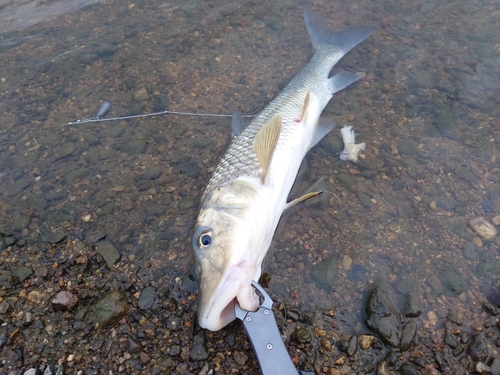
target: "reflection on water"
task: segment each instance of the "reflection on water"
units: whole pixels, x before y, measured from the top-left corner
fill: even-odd
[[[202,331],[209,358],[193,360],[188,353],[193,341],[187,329],[194,318],[196,286],[191,279],[190,237],[199,196],[229,138],[230,120],[174,116],[62,127],[67,122],[95,115],[103,99],[112,102],[111,117],[166,110],[230,113],[236,108],[247,114],[261,110],[307,62],[311,49],[300,13],[306,5],[322,13],[339,29],[352,24],[372,24],[378,31],[339,62],[337,69],[364,72],[364,79],[335,96],[324,112],[341,126],[352,125],[368,149],[358,164],[339,161],[342,144],[339,132],[333,132],[308,154],[299,183],[303,190],[323,176],[336,196],[329,195],[284,217],[263,267],[271,276],[270,288],[290,318],[282,327],[288,336],[300,325],[310,327],[315,336],[311,344],[291,344],[290,349],[306,366],[321,361],[321,371],[340,366],[342,336],[369,332],[363,322],[366,293],[376,285],[383,287],[398,304],[408,292],[415,298],[423,314],[413,320],[418,326],[415,350],[401,354],[408,362],[455,373],[469,373],[474,365],[462,351],[483,338],[491,347],[485,357],[473,348],[474,359],[492,366],[498,357],[492,345],[499,336],[492,313],[483,312],[481,306],[487,296],[493,303],[500,268],[499,235],[487,236],[472,221],[483,216],[491,233],[499,229],[500,68],[497,1],[476,2],[324,1],[210,1],[59,2],[45,3],[4,2],[0,7],[0,113],[0,234],[3,238],[2,297],[11,304],[31,306],[27,294],[47,287],[46,306],[59,288],[68,289],[89,304],[113,287],[125,291],[133,309],[128,323],[133,335],[119,322],[119,339],[140,336],[151,358],[168,358],[179,374],[187,362],[192,373],[219,365],[229,374],[236,361],[253,364],[229,353],[224,360],[216,353],[245,352],[245,336],[230,329],[214,334]],[[139,360],[139,351],[127,363],[122,348],[111,341],[107,352],[93,351],[102,358],[120,358],[128,373],[160,363]],[[387,346],[374,344],[372,351],[360,351],[344,364],[357,372],[368,356],[376,364],[387,355]],[[91,246],[111,241],[122,257],[109,271]],[[149,310],[138,310],[136,298],[148,284],[157,290],[157,300]],[[28,307],[45,319],[73,321],[71,314]],[[36,273],[18,283],[7,276],[21,264]],[[37,354],[54,363],[60,358],[59,348],[48,345]],[[70,351],[87,352],[86,343],[69,343]],[[27,332],[37,339],[46,331],[29,325]],[[93,366],[82,357],[71,365],[83,369]],[[90,340],[93,349],[102,338],[96,333]],[[401,363],[387,361],[395,372]],[[448,332],[457,343],[443,340]],[[162,331],[161,340],[150,332]],[[70,241],[59,243],[65,233]]]
[[[0,33],[3,33],[28,28],[37,24],[51,21],[66,14],[74,12],[101,1],[102,0],[74,0],[68,1],[62,0],[58,1],[22,0],[17,0],[9,1],[5,0],[0,3]]]

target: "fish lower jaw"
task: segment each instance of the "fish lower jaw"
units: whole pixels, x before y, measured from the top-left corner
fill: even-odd
[[[235,310],[235,305],[236,301],[243,310],[254,311],[258,309],[260,302],[251,285],[251,281],[246,276],[224,283],[212,300],[211,307],[206,311],[200,311],[199,318],[199,323],[201,327],[212,331],[216,331],[221,329],[236,319]]]

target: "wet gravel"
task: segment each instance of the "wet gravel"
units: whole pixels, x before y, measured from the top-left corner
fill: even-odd
[[[299,192],[323,176],[331,192],[285,215],[264,264],[263,282],[275,301],[274,310],[292,361],[301,369],[321,374],[500,374],[500,251],[500,166],[497,153],[500,146],[499,64],[496,2],[413,3],[408,3],[299,1],[187,2],[109,2],[98,4],[30,28],[0,35],[0,224],[0,374],[215,374],[259,374],[257,362],[241,325],[236,322],[216,333],[203,330],[196,325],[196,288],[190,255],[190,236],[200,193],[229,138],[229,119],[179,117],[175,116],[62,127],[64,123],[95,115],[103,99],[113,104],[109,117],[162,110],[231,113],[235,107],[246,113],[255,113],[274,97],[308,60],[311,49],[300,17],[306,5],[328,16],[332,25],[373,24],[378,31],[339,62],[339,68],[366,73],[362,81],[335,96],[325,112],[340,125],[353,125],[359,142],[367,142],[367,148],[357,164],[338,161],[343,146],[338,133],[332,132],[307,157],[299,179]]]

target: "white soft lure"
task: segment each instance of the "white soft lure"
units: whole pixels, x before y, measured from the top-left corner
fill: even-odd
[[[364,143],[355,144],[355,134],[353,129],[352,131],[352,126],[344,126],[341,130],[341,134],[343,139],[344,145],[344,149],[340,155],[341,160],[357,162],[358,160],[358,155],[360,151],[365,150],[366,144]]]

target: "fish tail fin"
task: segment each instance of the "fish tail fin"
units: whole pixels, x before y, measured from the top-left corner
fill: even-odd
[[[373,32],[375,28],[370,26],[356,26],[350,27],[345,30],[337,32],[333,32],[329,30],[325,22],[321,17],[309,10],[304,10],[304,18],[306,26],[314,48],[322,44],[331,45],[341,49],[342,53],[345,54],[361,42]]]

